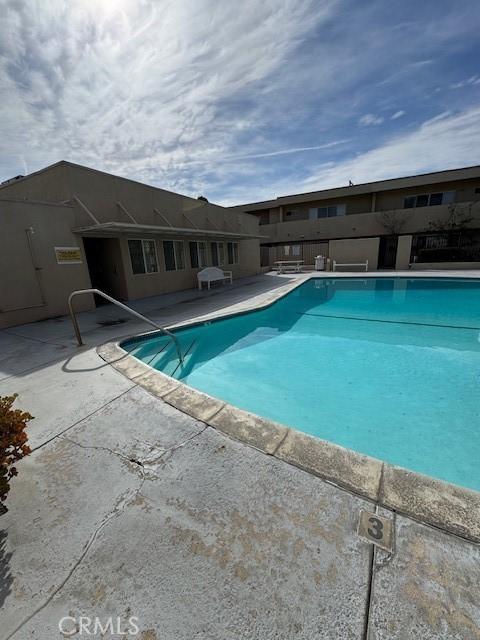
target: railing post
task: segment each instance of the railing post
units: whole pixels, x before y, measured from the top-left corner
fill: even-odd
[[[68,305],[72,322],[79,347],[84,344],[82,340],[80,330],[73,307],[73,298],[78,295],[87,294],[97,294],[110,302],[123,309],[132,315],[149,324],[169,337],[174,343],[180,363],[183,364],[183,357],[181,353],[180,346],[177,338],[172,332],[157,324],[127,306],[101,291],[97,289],[74,290],[69,296],[68,301]]]
[[[76,337],[78,345],[82,347],[83,343],[78,323],[76,316],[73,309],[72,301],[75,291],[69,297],[68,302],[69,310]]]

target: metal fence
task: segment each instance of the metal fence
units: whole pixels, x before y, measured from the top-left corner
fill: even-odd
[[[477,231],[453,231],[455,232],[414,236],[412,241],[411,262],[464,262],[462,261],[473,262],[480,261],[480,233]]]

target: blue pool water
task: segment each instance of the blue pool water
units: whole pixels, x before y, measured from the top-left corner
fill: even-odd
[[[142,360],[197,389],[244,409],[371,456],[454,483],[480,490],[480,280],[409,278],[316,278],[308,281],[267,309],[177,331],[183,351],[187,351],[184,366],[180,368],[170,342],[163,336],[124,343],[123,347]]]

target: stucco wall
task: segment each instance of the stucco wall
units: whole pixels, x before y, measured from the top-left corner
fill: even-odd
[[[207,266],[212,265],[211,256],[210,238],[201,239],[192,237],[165,238],[155,237],[158,264],[159,272],[147,274],[133,274],[128,248],[128,238],[120,238],[120,245],[125,271],[125,278],[127,293],[127,299],[136,299],[196,287],[197,283],[197,274],[200,268],[191,268],[188,241],[204,241],[207,245]],[[224,251],[226,262],[222,268],[233,271],[233,279],[260,273],[260,253],[258,240],[240,240],[239,245],[239,264],[233,265],[228,264],[226,241]],[[185,269],[166,272],[163,245],[163,239],[170,239],[182,240],[184,244]],[[144,235],[136,237],[147,237]]]
[[[377,270],[379,246],[379,237],[375,238],[367,238],[340,240],[332,240],[329,244],[329,256],[332,261],[334,260],[340,263],[358,263],[368,261],[369,265],[368,270]],[[357,268],[352,269],[357,271]]]
[[[395,269],[399,270],[408,269],[409,267],[411,251],[412,241],[412,235],[406,235],[404,236],[399,236],[398,240]]]
[[[390,235],[398,233],[407,234],[429,231],[431,222],[440,221],[446,221],[451,213],[447,205],[441,205],[412,209],[361,214],[353,216],[344,216],[313,220],[301,220],[294,222],[286,222],[279,224],[261,225],[261,232],[269,238],[263,242],[290,242],[302,240],[310,240],[343,239],[353,237],[384,235]],[[480,225],[480,203],[476,203],[471,208],[467,205],[458,205],[458,210],[463,210],[474,219],[467,226],[477,229]],[[397,228],[394,232],[389,224],[393,221]]]
[[[6,327],[56,316],[67,313],[67,297],[72,290],[90,287],[90,281],[84,255],[82,264],[57,264],[54,248],[63,246],[78,247],[83,251],[82,243],[70,232],[74,219],[72,207],[41,203],[0,200],[0,224],[2,232],[0,238],[0,327]],[[93,307],[93,300],[90,296],[77,300],[77,308],[84,311]]]
[[[288,218],[284,213],[284,222],[291,220],[304,220],[309,218],[309,212],[311,208],[318,208],[345,204],[347,215],[352,214],[371,212],[372,198],[371,194],[363,194],[353,197],[346,197],[323,199],[300,204],[283,205],[284,212],[291,211],[296,211]]]
[[[441,263],[411,263],[411,269],[416,271],[425,270],[440,270],[444,269],[453,270],[480,270],[480,262],[445,262]]]
[[[429,184],[396,190],[381,192],[376,195],[376,210],[402,209],[404,205],[404,199],[409,196],[450,191],[455,191],[455,202],[480,201],[480,194],[475,193],[475,188],[480,186],[480,179],[473,179],[471,180],[463,180],[432,184]]]

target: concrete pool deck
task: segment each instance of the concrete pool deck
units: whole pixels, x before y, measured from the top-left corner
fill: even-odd
[[[0,395],[19,392],[18,406],[36,415],[28,429],[33,453],[21,462],[8,499],[9,512],[1,517],[0,638],[62,638],[57,623],[66,616],[65,631],[84,617],[120,618],[123,629],[134,615],[143,640],[207,638],[375,638],[480,638],[480,547],[473,542],[405,517],[233,439],[172,407],[111,367],[96,354],[97,345],[146,330],[145,325],[108,306],[79,316],[86,346],[77,349],[68,317],[0,331]],[[236,286],[201,294],[192,291],[140,301],[132,306],[160,323],[173,324],[243,310],[298,277],[267,275],[236,282]],[[376,512],[394,523],[394,548],[390,554],[356,534],[360,510]],[[127,320],[123,324],[100,326],[97,322]]]

